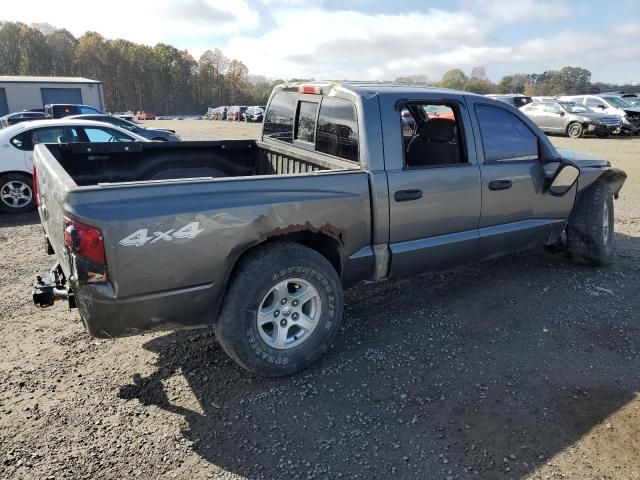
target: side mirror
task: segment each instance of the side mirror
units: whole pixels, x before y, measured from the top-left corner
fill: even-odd
[[[600,104],[596,107],[602,109],[606,109],[606,107],[604,105]]]
[[[563,111],[559,111],[561,112],[558,112],[562,118],[563,117],[565,116],[565,112]]]
[[[567,193],[574,185],[578,179],[580,172],[579,168],[572,164],[563,162],[558,168],[552,178],[549,185],[549,192],[555,196],[561,196]]]

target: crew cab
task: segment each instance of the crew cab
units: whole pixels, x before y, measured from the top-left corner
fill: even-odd
[[[270,96],[260,139],[206,142],[36,145],[35,162],[38,208],[50,251],[58,260],[51,273],[37,278],[33,296],[35,303],[45,307],[62,298],[78,308],[87,331],[94,337],[109,338],[165,329],[213,326],[220,345],[238,364],[256,374],[274,376],[290,374],[311,365],[328,348],[337,333],[343,309],[343,290],[361,281],[404,277],[547,245],[563,248],[578,262],[600,265],[613,260],[614,203],[627,175],[603,160],[556,150],[539,128],[519,111],[501,101],[464,92],[379,83],[325,83],[281,84]],[[411,113],[412,122],[404,121],[404,111]]]

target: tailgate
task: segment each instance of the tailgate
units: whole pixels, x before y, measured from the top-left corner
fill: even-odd
[[[68,277],[70,273],[70,259],[64,247],[64,219],[66,215],[65,206],[67,202],[67,197],[70,191],[77,187],[72,178],[67,174],[46,145],[40,144],[35,146],[34,153],[34,183],[36,187],[36,196],[38,207],[38,211],[45,233],[64,272]]]

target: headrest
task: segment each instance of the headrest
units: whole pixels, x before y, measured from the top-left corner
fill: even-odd
[[[433,118],[421,125],[417,132],[419,136],[425,139],[438,142],[450,142],[454,140],[455,136],[455,121],[447,118]]]

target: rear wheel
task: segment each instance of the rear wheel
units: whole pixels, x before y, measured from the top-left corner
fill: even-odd
[[[215,326],[216,335],[224,351],[242,367],[255,374],[272,377],[287,375],[306,368],[319,358],[329,347],[337,332],[343,306],[343,294],[339,278],[333,266],[319,253],[301,245],[287,242],[276,242],[256,248],[244,259],[233,276],[219,317]]]
[[[607,183],[603,181],[599,181],[582,194],[567,227],[567,241],[568,251],[573,260],[579,263],[594,265],[606,265],[612,262],[614,251],[614,207],[613,196]]]
[[[583,127],[580,123],[576,122],[573,122],[568,126],[567,131],[568,136],[572,138],[581,138],[583,135],[584,131]]]
[[[18,173],[11,173],[0,175],[0,210],[9,213],[21,213],[35,209],[35,201],[32,186],[32,179],[29,175]]]

